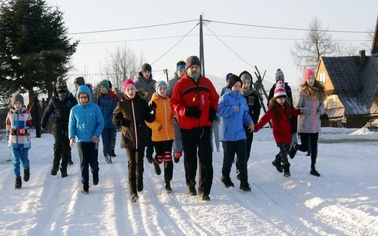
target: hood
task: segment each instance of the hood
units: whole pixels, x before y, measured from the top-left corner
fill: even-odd
[[[88,86],[86,85],[83,85],[79,86],[79,87],[77,91],[76,97],[78,102],[80,103],[79,100],[79,95],[80,93],[84,93],[88,94],[89,98],[89,101],[87,102],[92,102],[92,94]]]

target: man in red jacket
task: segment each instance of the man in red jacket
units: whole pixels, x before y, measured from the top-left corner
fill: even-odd
[[[209,196],[212,184],[213,176],[211,137],[211,129],[212,123],[215,118],[218,107],[218,102],[219,96],[212,83],[209,79],[200,75],[201,65],[198,56],[191,56],[187,58],[185,67],[186,73],[177,83],[172,93],[171,102],[171,108],[178,114],[180,127],[182,136],[182,141],[184,156],[184,162],[186,181],[189,193],[192,197],[197,194],[196,187],[197,155],[199,160],[199,184],[198,191],[202,200],[207,201],[211,200]]]

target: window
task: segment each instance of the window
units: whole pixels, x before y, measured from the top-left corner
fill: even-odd
[[[321,72],[319,77],[319,81],[323,83],[325,83],[326,79],[326,73],[325,72]]]

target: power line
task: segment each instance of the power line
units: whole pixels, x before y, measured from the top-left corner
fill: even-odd
[[[284,30],[303,31],[313,31],[310,29],[297,28],[287,27],[280,27],[272,26],[258,25],[250,24],[236,23],[220,21],[213,21],[209,20],[208,22],[223,24],[232,25],[244,26],[251,27],[264,28],[271,29]],[[327,30],[319,29],[316,31],[323,32],[344,33],[372,33],[374,32],[366,31],[354,31],[336,30]]]
[[[112,32],[121,31],[138,29],[149,28],[166,26],[170,25],[181,24],[195,21],[199,21],[197,20],[189,20],[187,21],[173,22],[169,23],[152,25],[142,26],[133,27],[116,29],[101,30],[93,31],[80,32],[68,33],[68,35],[74,35],[85,34],[102,33]]]

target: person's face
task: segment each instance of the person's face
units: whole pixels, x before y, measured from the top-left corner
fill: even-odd
[[[185,69],[186,68],[183,68],[178,71],[177,72],[178,78],[180,78],[186,74]]]
[[[149,79],[151,75],[151,72],[147,70],[143,72],[142,72],[144,79]]]
[[[241,88],[241,84],[239,80],[238,82],[237,82],[232,86],[231,90],[234,91],[240,92]]]
[[[249,79],[245,79],[243,82],[242,87],[244,89],[249,89],[251,84],[250,80]]]
[[[285,103],[286,99],[285,97],[280,97],[276,99],[279,104],[282,105]]]
[[[17,110],[21,110],[22,106],[22,103],[20,101],[16,101],[13,106],[15,106],[13,107]]]
[[[126,95],[128,97],[132,99],[134,98],[136,93],[136,88],[132,85],[130,84],[126,86],[124,90],[124,92]]]
[[[89,99],[89,98],[88,94],[84,93],[80,93],[78,96],[80,104],[85,105],[88,103]]]
[[[160,87],[159,85],[158,92],[161,97],[162,96],[166,96],[166,86],[165,85],[161,85]]]
[[[189,73],[194,76],[195,76],[200,73],[200,66],[196,65],[193,65],[187,69],[188,73]]]
[[[107,94],[108,93],[108,89],[106,87],[102,86],[100,86],[100,92],[103,94]]]
[[[313,77],[312,75],[307,78],[307,83],[309,86],[313,86],[315,81],[314,75]]]

